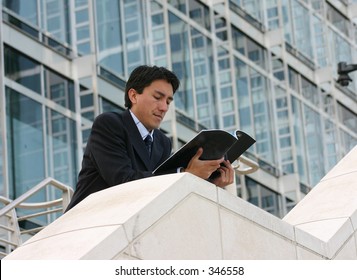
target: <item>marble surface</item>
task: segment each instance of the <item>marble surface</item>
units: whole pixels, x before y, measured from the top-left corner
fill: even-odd
[[[23,259],[169,259],[282,259],[286,260],[325,259],[357,259],[357,169],[357,149],[355,148],[326,175],[316,187],[282,219],[276,217],[222,189],[188,173],[165,175],[135,181],[113,187],[91,195],[37,234],[2,260]]]

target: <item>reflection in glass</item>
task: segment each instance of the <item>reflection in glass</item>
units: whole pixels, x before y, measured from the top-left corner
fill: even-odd
[[[329,3],[328,2],[326,3],[327,11],[326,15],[328,20],[338,29],[348,37],[349,37],[349,23],[348,18],[347,18]]]
[[[314,32],[315,42],[316,56],[318,64],[321,67],[326,67],[328,63],[329,60],[328,55],[328,48],[326,31],[325,30],[323,21],[319,18],[315,16],[312,17]]]
[[[210,31],[210,25],[209,8],[205,5],[196,0],[191,0],[189,1],[188,2],[189,13],[189,17],[204,28]]]
[[[310,184],[309,183],[307,172],[307,164],[305,150],[305,141],[303,124],[302,120],[303,120],[302,114],[301,103],[296,97],[292,97],[292,113],[293,125],[295,140],[294,138],[295,144],[295,148],[297,160],[297,164],[300,181],[306,184]]]
[[[39,94],[41,94],[41,78],[40,73],[41,69],[39,64],[33,60],[17,51],[9,47],[5,46],[4,50],[5,62],[5,76],[10,79],[30,89]]]
[[[303,105],[305,118],[304,120],[305,134],[307,154],[308,169],[310,174],[310,185],[315,186],[325,174],[324,162],[323,145],[321,145],[321,137],[322,133],[321,128],[321,122],[319,114],[315,111],[306,105]]]
[[[301,91],[304,97],[312,103],[310,104],[312,104],[318,107],[320,104],[320,100],[318,91],[317,86],[305,78],[306,77],[301,76]]]
[[[252,179],[246,176],[245,179],[247,194],[247,200],[251,203],[278,217],[282,215],[280,206],[281,202],[281,196],[277,193],[269,189]]]
[[[196,103],[197,109],[199,113],[198,116],[198,121],[208,127],[215,127],[215,120],[213,119],[215,115],[215,105],[219,99],[212,90],[215,86],[214,69],[212,61],[213,61],[213,53],[211,40],[192,27],[190,30],[191,34],[193,67],[194,80]]]
[[[7,143],[8,147],[9,177],[10,186],[9,193],[9,198],[14,199],[24,193],[45,178],[44,148],[43,137],[43,129],[42,106],[33,100],[11,89],[6,88]],[[43,201],[44,197],[38,194],[33,198],[37,198],[37,201]]]
[[[96,30],[99,54],[98,55],[99,64],[105,68],[119,75],[124,75],[123,49],[122,42],[122,34],[120,18],[120,10],[119,1],[115,0],[108,0],[104,1],[95,1],[96,21],[97,19],[96,26],[97,30]]]
[[[237,77],[236,81],[237,93],[238,97],[239,119],[240,123],[239,124],[240,129],[253,136],[254,132],[252,122],[251,101],[249,92],[247,72],[248,66],[242,61],[236,58],[235,59],[235,76]],[[251,149],[254,149],[254,144]]]
[[[325,143],[326,147],[325,152],[326,150],[326,172],[327,172],[335,166],[337,162],[337,146],[336,129],[335,124],[329,120],[324,119],[324,123]]]
[[[37,22],[38,17],[37,12],[37,0],[2,0],[2,6],[3,6],[9,9],[20,16],[21,18],[25,19],[35,25],[38,25],[38,20]]]
[[[249,202],[259,207],[259,196],[257,183],[253,180],[248,177],[246,177],[246,182],[248,203]]]
[[[291,34],[294,34],[293,44],[298,50],[309,58],[313,61],[314,60],[313,53],[313,49],[311,37],[312,37],[310,25],[310,15],[308,9],[306,8],[300,3],[296,0],[292,0],[290,6],[291,12],[293,19],[292,27],[295,31]]]
[[[9,198],[15,199],[33,187],[47,177],[52,177],[57,180],[72,187],[75,186],[78,169],[77,164],[77,143],[76,126],[75,121],[71,120],[57,112],[48,109],[45,119],[43,113],[43,105],[9,88],[6,88],[7,141],[9,173]],[[60,198],[62,194],[59,190],[50,188],[41,190],[31,197],[27,202],[41,202]],[[52,217],[43,217],[39,218],[34,218],[32,222],[41,224],[44,220]],[[24,210],[21,212],[28,214],[30,210]]]
[[[125,110],[114,103],[104,98],[101,98],[101,112],[122,112]]]
[[[49,99],[62,106],[74,112],[75,110],[75,103],[74,99],[75,95],[74,90],[74,83],[46,68],[44,72],[45,82],[45,96]]]
[[[357,139],[350,134],[345,131],[341,129],[340,128],[340,133],[342,137],[342,150],[343,156],[345,155],[357,145]]]
[[[77,149],[77,143],[76,126],[74,121],[55,111],[47,108],[46,146],[47,146],[48,167],[49,173],[53,177],[61,182],[73,187],[75,186],[77,174],[77,163],[76,159]]]
[[[338,110],[338,115],[340,122],[350,129],[355,132],[357,132],[357,114],[353,112],[349,109],[340,103],[338,101],[337,105],[338,104],[337,108]]]
[[[257,153],[264,159],[271,163],[276,164],[275,159],[273,151],[272,142],[272,132],[271,125],[273,125],[270,116],[270,103],[269,92],[267,84],[267,78],[261,74],[251,68],[250,69],[250,80],[252,103],[254,122],[256,145]]]
[[[4,166],[3,161],[4,163],[3,157],[3,153],[4,149],[2,139],[2,137],[0,137],[0,195],[5,196],[4,181],[3,182],[4,178],[3,170]],[[3,135],[2,128],[2,121],[1,117],[2,115],[0,113],[0,135]]]
[[[232,26],[232,40],[233,46],[237,51],[246,56],[252,61],[264,69],[268,68],[267,67],[266,65],[267,57],[266,49],[250,38],[234,26]]]
[[[170,38],[172,61],[172,67],[173,72],[177,75],[181,82],[181,84],[178,90],[175,94],[175,102],[176,108],[183,110],[191,117],[194,118],[194,110],[192,82],[192,75],[190,65],[191,55],[189,49],[188,50],[189,44],[189,33],[188,35],[189,28],[188,24],[183,21],[172,13],[169,13],[170,31]]]
[[[70,13],[69,1],[65,0],[59,0],[55,1],[43,1],[43,5],[41,7],[41,12],[42,28],[50,33],[52,38],[53,37],[60,42],[68,44],[71,44],[71,33],[70,18],[69,11]]]

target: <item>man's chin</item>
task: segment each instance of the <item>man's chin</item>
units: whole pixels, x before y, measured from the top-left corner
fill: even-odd
[[[157,121],[150,124],[150,129],[147,129],[150,131],[154,129],[158,129],[160,127],[161,123],[161,122],[162,121],[158,122]]]

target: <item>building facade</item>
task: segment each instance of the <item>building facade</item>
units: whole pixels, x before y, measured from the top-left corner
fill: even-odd
[[[357,0],[110,0],[2,0],[0,54],[0,195],[14,199],[48,176],[75,187],[83,152],[94,118],[101,112],[124,109],[124,85],[131,71],[138,65],[146,64],[164,66],[174,71],[180,78],[181,85],[175,96],[175,101],[162,126],[163,131],[171,137],[175,151],[203,128],[219,128],[232,132],[237,129],[245,131],[257,140],[245,155],[260,164],[260,170],[250,175],[236,175],[238,195],[277,216],[282,217],[349,151],[357,144],[357,71],[349,74],[351,80],[346,87],[338,83],[337,66],[339,62],[357,63]],[[38,195],[37,199],[52,198],[59,194],[46,192]]]

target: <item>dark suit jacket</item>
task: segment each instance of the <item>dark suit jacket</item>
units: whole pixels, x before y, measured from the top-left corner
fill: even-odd
[[[171,141],[165,134],[156,128],[154,132],[154,139],[151,158],[150,159],[147,149],[138,129],[128,109],[127,110],[122,113],[115,113],[113,112],[100,114],[94,121],[84,154],[82,164],[82,168],[79,174],[78,181],[75,192],[66,211],[68,210],[92,193],[126,182],[146,177],[153,176],[152,171],[160,164],[169,157],[171,150]]]

